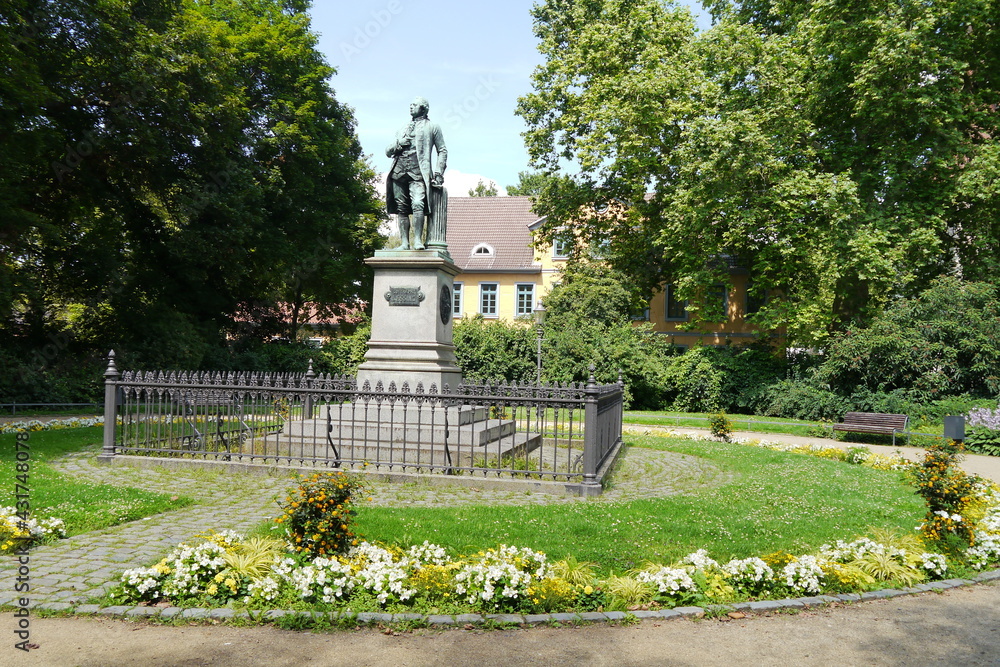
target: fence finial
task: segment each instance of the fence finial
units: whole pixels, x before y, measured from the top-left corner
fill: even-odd
[[[621,369],[619,369],[618,372],[618,383],[619,385],[623,385],[623,374]]]
[[[588,387],[596,386],[596,380],[595,376],[596,366],[593,364],[589,364],[589,376],[587,381]]]
[[[104,374],[105,377],[109,377],[118,376],[119,372],[116,366],[115,361],[115,353],[113,349],[109,351],[108,358],[108,365]]]
[[[307,373],[306,371],[305,378],[312,379],[316,377],[316,373],[314,372],[313,365],[313,359],[309,359]]]

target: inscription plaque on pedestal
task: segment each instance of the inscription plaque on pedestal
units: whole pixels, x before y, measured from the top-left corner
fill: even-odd
[[[384,296],[390,306],[419,306],[422,301],[424,301],[425,296],[419,287],[390,287]]]

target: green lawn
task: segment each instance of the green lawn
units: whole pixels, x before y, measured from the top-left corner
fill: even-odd
[[[429,540],[463,554],[505,543],[542,550],[555,560],[570,555],[597,563],[602,572],[622,571],[647,561],[669,562],[703,547],[717,560],[761,555],[781,550],[799,554],[814,550],[824,543],[854,537],[875,526],[910,533],[926,511],[913,489],[903,483],[899,472],[886,472],[803,455],[789,454],[739,445],[659,437],[629,437],[629,445],[678,452],[704,457],[733,474],[735,480],[725,486],[674,497],[617,503],[592,502],[526,507],[390,508],[362,507],[358,514],[358,530],[367,539],[407,545]]]
[[[726,414],[736,430],[764,433],[777,433],[810,437],[821,437],[834,438],[834,433],[829,426],[822,426],[816,422],[751,415]],[[708,413],[688,413],[641,411],[625,411],[623,419],[626,424],[632,424],[683,428],[709,428]],[[892,436],[842,432],[837,432],[836,438],[848,442],[892,445]],[[910,436],[908,443],[906,435],[896,435],[896,445],[926,446],[941,439],[917,435]],[[909,430],[918,433],[942,435],[944,426],[938,425],[910,426]]]
[[[735,429],[740,430],[767,433],[783,433],[802,436],[817,435],[820,428],[816,422],[749,415],[727,414]],[[625,411],[624,418],[625,423],[660,426],[708,428],[709,413],[688,413],[641,411]]]
[[[40,518],[55,517],[63,519],[69,536],[122,523],[191,504],[193,499],[183,496],[175,496],[122,487],[87,483],[59,473],[47,462],[55,457],[96,445],[102,438],[102,427],[51,430],[32,433],[28,442],[31,457],[28,485],[33,516]],[[0,479],[4,480],[0,492],[0,505],[13,506],[17,491],[15,461],[15,434],[0,435]]]

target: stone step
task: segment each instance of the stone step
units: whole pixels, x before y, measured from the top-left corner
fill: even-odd
[[[389,444],[418,445],[449,442],[480,446],[515,433],[517,424],[511,420],[488,419],[465,425],[445,425],[443,421],[433,423],[411,422],[337,421],[315,420],[287,423],[282,440],[296,440],[306,444],[313,442],[327,442],[328,438],[333,442],[364,442]]]
[[[330,405],[316,406],[314,418],[288,422],[285,426],[285,432],[292,434],[303,432],[313,432],[310,422],[321,422],[325,425],[328,420],[336,424],[342,424],[346,422],[409,424],[444,424],[446,420],[449,425],[466,425],[486,420],[490,411],[486,407],[469,405],[444,407],[426,402],[421,404],[411,400],[408,404],[396,403],[381,403]]]
[[[247,442],[242,449],[242,453],[281,458],[292,458],[367,461],[376,466],[404,466],[409,467],[450,465],[468,467],[507,460],[513,457],[522,457],[538,448],[543,441],[540,433],[510,433],[494,439],[473,444],[467,440],[424,442],[390,442],[374,440],[355,440],[347,439],[333,440],[332,447],[325,439],[316,440],[292,436],[271,437]]]

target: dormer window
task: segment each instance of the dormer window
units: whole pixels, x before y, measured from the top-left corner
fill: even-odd
[[[480,243],[474,247],[471,253],[471,257],[489,257],[494,256],[495,253],[493,248],[489,245],[485,243]]]

